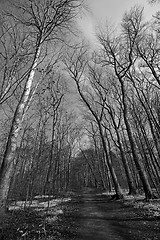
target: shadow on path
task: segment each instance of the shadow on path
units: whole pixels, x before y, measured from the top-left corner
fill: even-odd
[[[98,195],[91,193],[84,192],[80,195],[75,197],[71,202],[66,204],[65,209],[65,213],[61,221],[63,227],[62,234],[66,236],[65,240],[66,239],[85,240],[160,240],[160,221],[153,218],[149,219],[144,215],[144,211],[137,209],[132,208],[134,207],[124,205],[122,201],[111,201],[110,198],[104,195]]]

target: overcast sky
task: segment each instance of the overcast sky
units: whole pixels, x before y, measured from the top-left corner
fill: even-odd
[[[133,6],[137,4],[140,5],[144,6],[145,10],[145,15],[146,13],[147,17],[151,17],[152,13],[158,10],[159,5],[150,5],[147,0],[86,0],[89,6],[93,13],[94,17],[100,20],[103,19],[107,18],[106,17],[114,21],[119,21],[121,18],[124,12],[124,11],[128,10]]]
[[[125,11],[130,10],[130,8],[136,5],[139,5],[144,7],[144,13],[146,20],[149,20],[156,11],[160,10],[160,4],[149,5],[148,0],[86,0],[88,7],[91,11],[91,13],[85,12],[81,17],[79,20],[78,25],[79,23],[80,28],[86,37],[90,40],[94,42],[94,38],[95,26],[101,24],[99,25],[103,25],[106,21],[107,20],[111,23],[115,25],[119,24]]]

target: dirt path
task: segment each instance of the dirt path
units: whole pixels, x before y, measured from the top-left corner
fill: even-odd
[[[151,218],[147,216],[144,210],[135,209],[131,206],[125,205],[120,201],[112,201],[106,196],[85,193],[82,195],[77,197],[68,204],[66,205],[64,217],[62,218],[60,223],[63,228],[62,235],[65,236],[65,239],[86,240],[160,240],[160,219]]]
[[[100,205],[103,204],[103,201],[97,201],[99,200],[94,198],[96,197],[90,194],[86,194],[88,195],[84,195],[83,200],[84,202],[81,209],[82,209],[80,223],[78,230],[79,235],[81,235],[82,239],[90,240],[102,240],[106,239],[110,240],[114,239],[117,240],[121,240],[123,239],[115,230],[113,226],[110,221],[106,221],[105,214],[102,210]]]
[[[122,201],[112,201],[109,196],[98,194],[89,191],[85,191],[80,194],[76,194],[71,201],[67,202],[63,201],[58,207],[61,211],[61,213],[55,221],[55,209],[54,207],[41,212],[33,211],[33,209],[17,210],[9,213],[7,222],[0,230],[0,240],[74,240],[160,240],[160,218],[156,217],[151,217],[145,209],[139,209],[135,208],[130,204],[126,204]]]

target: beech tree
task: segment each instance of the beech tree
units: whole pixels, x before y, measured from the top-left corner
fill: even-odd
[[[115,78],[114,80],[114,76],[109,70],[107,71],[103,71],[105,70],[100,67],[98,68],[97,64],[93,67],[90,66],[90,81],[92,85],[92,87],[96,90],[97,94],[101,100],[97,103],[100,105],[104,105],[104,115],[103,126],[109,134],[111,136],[112,140],[110,141],[116,142],[114,134],[115,135],[116,133],[117,142],[116,147],[118,146],[125,171],[128,184],[129,188],[129,194],[136,194],[136,188],[135,188],[131,174],[128,163],[126,159],[124,151],[122,142],[121,141],[121,136],[119,130],[122,120],[122,113],[121,106],[117,106],[117,100],[118,99],[119,102],[119,96],[115,93],[119,90],[115,89],[115,85],[118,88],[117,84],[115,83],[114,85]],[[106,78],[108,78],[108,81],[106,81]],[[116,99],[116,94],[118,98]],[[113,101],[112,97],[113,99],[114,97],[114,103]],[[120,108],[120,110],[117,109]]]
[[[90,88],[90,84],[87,77],[87,68],[88,60],[86,60],[87,56],[87,52],[84,47],[85,46],[83,46],[78,49],[78,51],[75,50],[73,54],[68,55],[64,61],[64,62],[69,73],[73,80],[75,81],[77,88],[79,94],[84,103],[87,107],[90,112],[93,116],[98,126],[99,131],[106,159],[106,164],[107,164],[110,171],[114,186],[116,193],[116,199],[123,198],[123,195],[122,190],[120,186],[114,169],[109,155],[104,134],[103,126],[101,125],[102,121],[104,109],[104,104],[102,104],[101,108],[97,108],[94,94],[92,94],[92,89]],[[89,91],[84,91],[84,90],[86,86],[86,90],[88,89]]]
[[[140,41],[141,37],[141,33],[142,33],[145,26],[142,21],[142,9],[133,8],[129,13],[125,15],[122,23],[122,27],[123,35],[117,38],[113,37],[111,40],[111,36],[101,33],[99,36],[99,39],[103,47],[103,55],[102,59],[103,64],[112,68],[118,81],[120,85],[122,101],[123,109],[123,116],[126,129],[132,152],[133,158],[139,174],[147,199],[154,197],[149,183],[148,178],[143,165],[139,159],[137,152],[132,130],[129,120],[128,115],[127,93],[127,89],[126,78],[127,74],[136,60],[136,55],[134,54],[134,50],[136,45]],[[123,40],[124,48],[121,41]]]

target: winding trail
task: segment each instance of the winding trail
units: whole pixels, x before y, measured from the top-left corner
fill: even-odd
[[[136,209],[129,205],[124,205],[122,201],[111,201],[110,198],[104,195],[100,195],[91,193],[83,192],[82,194],[75,197],[71,202],[66,204],[64,208],[64,215],[62,218],[60,223],[63,227],[62,234],[65,238],[63,239],[86,240],[160,240],[160,220],[153,218],[148,218],[145,214],[144,210]]]

